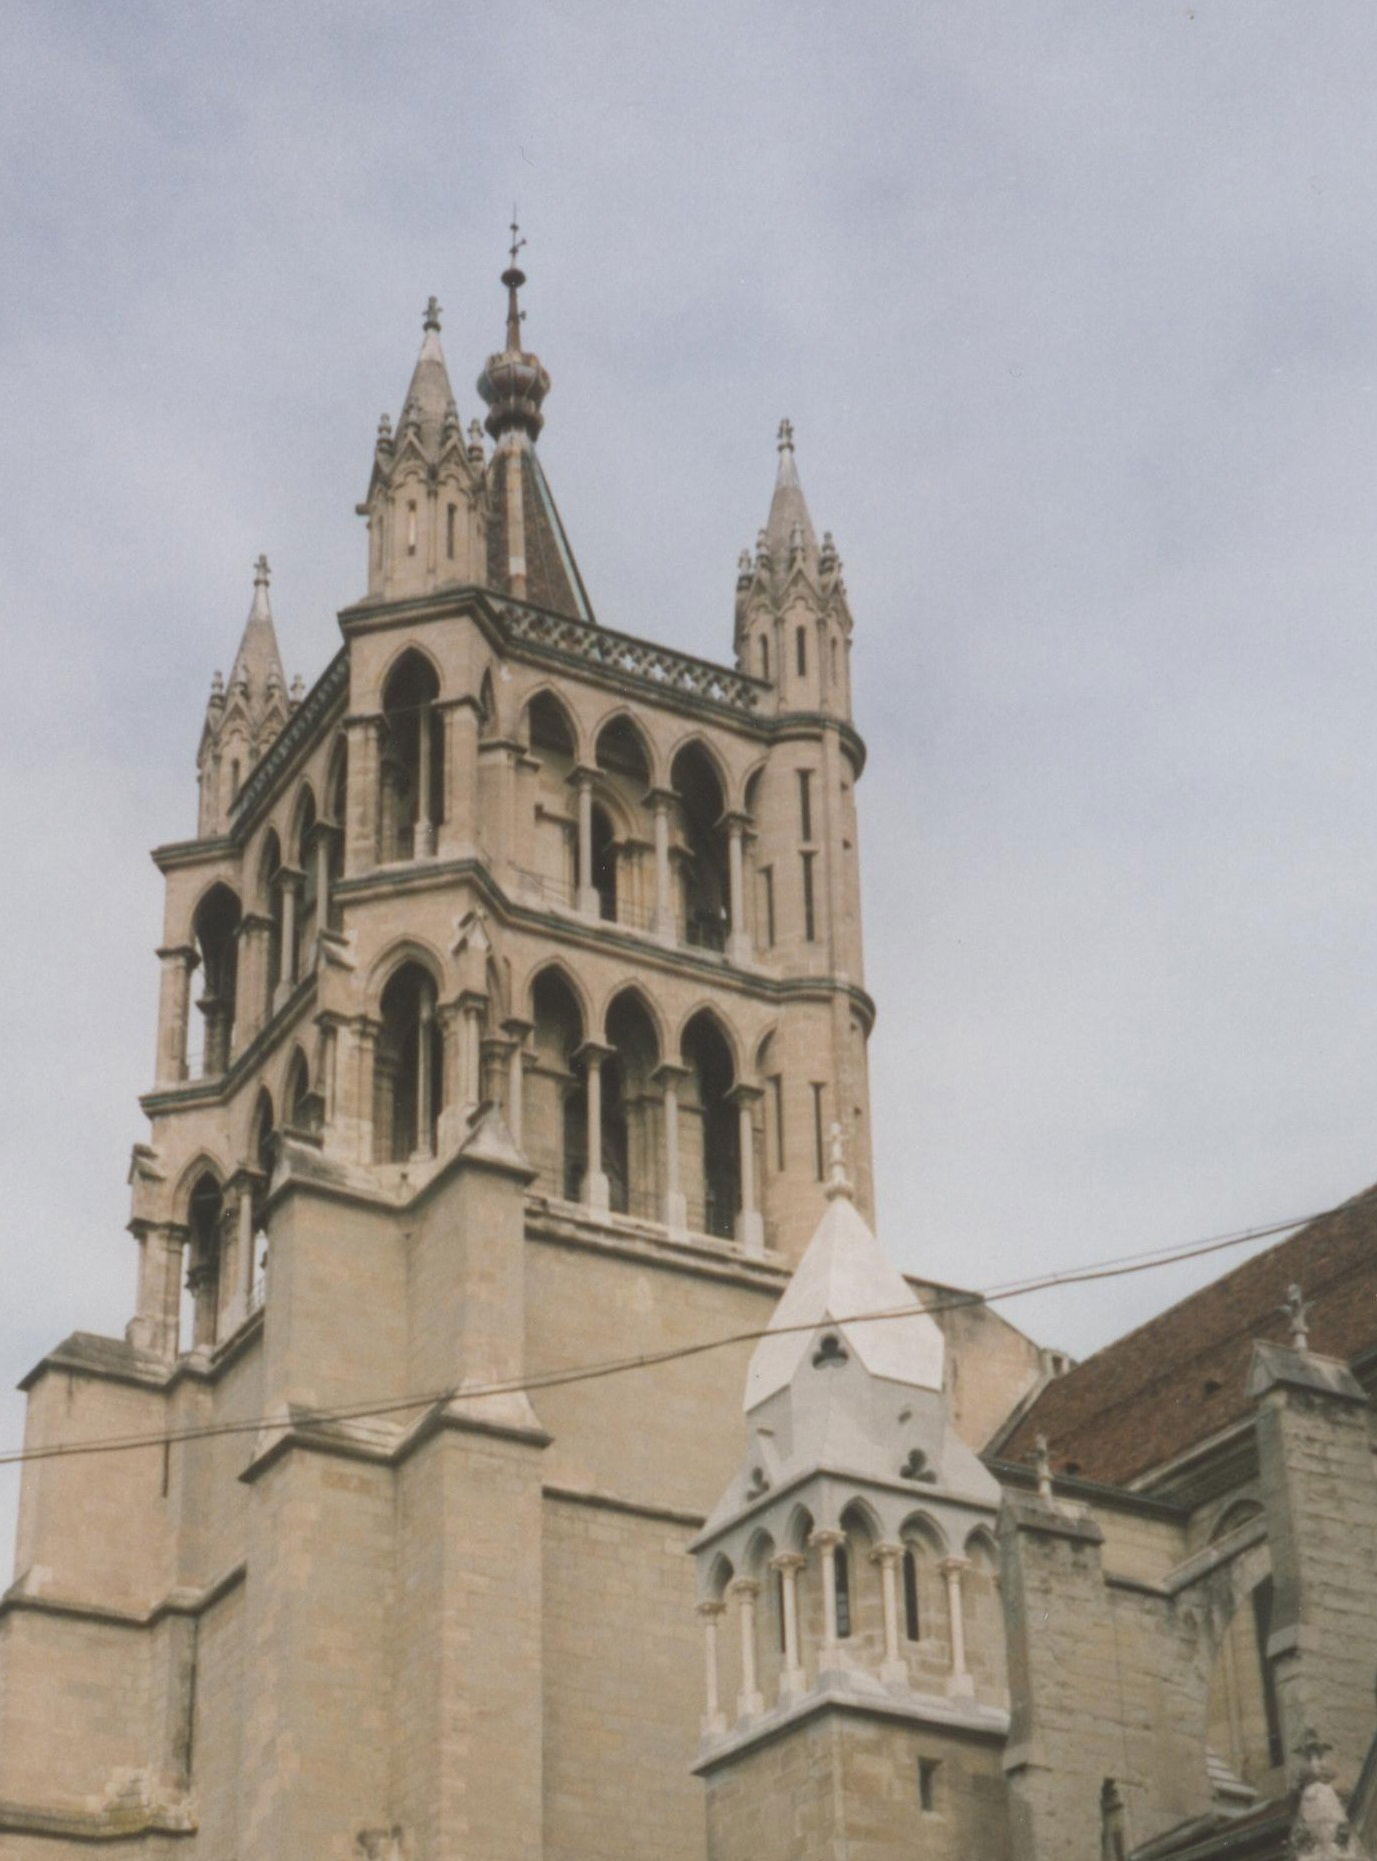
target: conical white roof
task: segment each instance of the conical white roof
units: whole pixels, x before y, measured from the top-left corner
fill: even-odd
[[[943,1388],[944,1340],[936,1321],[917,1306],[916,1296],[849,1197],[834,1187],[828,1206],[771,1319],[768,1334],[758,1342],[749,1368],[744,1405],[748,1413],[789,1384],[806,1353],[814,1349],[817,1329],[825,1325],[836,1330],[871,1375],[939,1393]],[[905,1312],[904,1316],[857,1323],[856,1315],[890,1312]]]

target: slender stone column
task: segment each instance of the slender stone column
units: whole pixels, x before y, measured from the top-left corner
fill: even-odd
[[[897,1569],[904,1548],[899,1544],[884,1542],[875,1546],[870,1553],[871,1560],[880,1569],[883,1607],[884,1653],[879,1675],[887,1684],[908,1685],[907,1667],[899,1651]]]
[[[156,1079],[161,1086],[179,1083],[187,1078],[187,1044],[191,991],[191,977],[198,960],[197,952],[191,944],[162,947],[157,952],[161,967],[159,1015],[159,1034]]]
[[[355,1103],[356,1155],[361,1162],[372,1162],[374,1149],[374,1079],[377,1041],[382,1024],[366,1017],[358,1017],[353,1024],[357,1054],[354,1089]]]
[[[339,830],[323,820],[317,824],[312,851],[315,871],[315,926],[317,943],[321,933],[330,926],[330,850],[333,837]]]
[[[591,1211],[605,1214],[610,1208],[610,1185],[603,1169],[602,1148],[602,1062],[614,1052],[612,1048],[593,1041],[585,1041],[574,1056],[583,1060],[585,1068],[587,1119],[587,1163],[584,1184],[584,1201]]]
[[[784,1637],[784,1660],[779,1682],[779,1697],[782,1704],[801,1696],[806,1686],[799,1645],[797,1584],[799,1572],[805,1567],[806,1560],[803,1554],[796,1552],[782,1552],[771,1559],[771,1567],[779,1573]]]
[[[734,1579],[730,1586],[731,1593],[736,1596],[739,1608],[741,1641],[741,1685],[737,1701],[737,1720],[750,1720],[763,1712],[763,1698],[758,1688],[756,1645],[756,1606],[760,1585],[756,1580],[743,1577]]]
[[[840,1665],[836,1615],[837,1601],[833,1552],[846,1542],[844,1533],[831,1529],[819,1529],[810,1534],[809,1544],[819,1551],[823,1593],[823,1633],[819,1659],[819,1670],[823,1673],[834,1670]]]
[[[348,777],[345,871],[349,877],[370,871],[376,866],[378,857],[379,747],[380,719],[376,716],[354,716],[345,720],[348,746]]]
[[[533,1023],[517,1017],[508,1017],[501,1024],[511,1043],[508,1059],[506,1122],[516,1147],[521,1150],[524,1140],[524,1081],[527,1057],[526,1043],[533,1031]]]
[[[653,1078],[662,1087],[663,1095],[665,1200],[664,1205],[664,1222],[671,1235],[681,1238],[687,1234],[687,1202],[681,1183],[679,1136],[679,1091],[681,1084],[688,1076],[688,1068],[678,1063],[664,1062],[656,1069]]]
[[[726,1721],[720,1707],[718,1653],[718,1625],[725,1611],[726,1604],[719,1600],[708,1600],[697,1604],[697,1613],[704,1624],[705,1636],[705,1710],[701,1727],[702,1735],[706,1738],[721,1736],[726,1730]]]
[[[230,1335],[249,1315],[253,1272],[254,1228],[254,1193],[259,1180],[257,1173],[242,1169],[234,1176],[233,1187],[236,1195],[235,1214],[235,1235],[229,1293],[225,1303],[226,1335]]]
[[[736,1238],[745,1251],[752,1254],[764,1252],[764,1226],[763,1217],[757,1205],[754,1132],[754,1107],[763,1095],[762,1088],[742,1084],[733,1088],[729,1096],[738,1109],[739,1129],[739,1159],[741,1206],[736,1219]]]
[[[290,996],[298,980],[297,922],[302,874],[298,869],[283,866],[277,875],[281,893],[281,974],[275,993],[273,1005],[275,1010],[281,1007]]]
[[[677,936],[670,858],[670,831],[671,809],[677,799],[672,790],[652,789],[647,798],[653,809],[654,832],[655,885],[653,919],[654,934],[663,942],[674,944]]]
[[[580,765],[573,771],[572,778],[576,787],[577,809],[576,884],[576,907],[583,914],[596,917],[600,914],[600,904],[593,882],[592,790],[594,771]]]
[[[946,1687],[948,1694],[954,1697],[973,1697],[974,1682],[967,1669],[962,1588],[962,1574],[969,1566],[969,1560],[959,1557],[949,1557],[942,1560],[939,1566],[946,1583],[951,1645],[951,1668]]]
[[[238,933],[236,987],[236,1025],[240,1030],[239,1045],[242,1050],[266,1021],[271,1010],[268,981],[269,952],[273,926],[271,918],[251,912],[242,918]]]
[[[728,836],[729,900],[730,928],[727,951],[730,960],[736,963],[748,963],[752,957],[752,941],[746,921],[744,870],[744,838],[748,821],[744,815],[732,813],[725,816]]]
[[[432,775],[431,754],[432,710],[428,702],[419,708],[417,719],[417,776],[412,858],[417,859],[433,857],[435,850],[435,829],[431,819],[431,783]]]
[[[418,1005],[418,1038],[416,1092],[416,1140],[413,1155],[418,1160],[428,1159],[435,1153],[431,1128],[435,1083],[432,1077],[432,1036],[435,1008],[428,996],[423,994]]]
[[[481,1054],[482,1031],[487,998],[467,991],[462,999],[463,1019],[462,1067],[463,1075],[463,1102],[471,1107],[476,1107],[482,1101],[483,1089]]]
[[[443,817],[439,830],[439,849],[447,858],[473,854],[478,838],[478,753],[480,724],[476,698],[466,696],[437,707],[443,718],[444,743],[443,766],[444,794]]]

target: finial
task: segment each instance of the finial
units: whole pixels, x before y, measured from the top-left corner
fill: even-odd
[[[794,451],[793,428],[791,420],[786,418],[781,420],[778,431],[777,448],[781,454],[786,451],[790,452]]]
[[[1306,1728],[1299,1743],[1294,1747],[1295,1753],[1303,1759],[1302,1781],[1320,1780],[1327,1781],[1332,1775],[1331,1769],[1324,1761],[1327,1755],[1333,1748],[1327,1741],[1323,1740],[1313,1726]]]
[[[254,565],[254,581],[255,587],[267,587],[270,580],[270,571],[268,561],[265,554],[260,553]]]
[[[850,1199],[852,1195],[852,1186],[846,1171],[844,1134],[841,1123],[834,1121],[830,1128],[830,1150],[829,1179],[825,1190],[829,1200],[843,1197]]]
[[[1050,1501],[1054,1498],[1051,1460],[1047,1438],[1044,1434],[1039,1433],[1035,1438],[1034,1451],[1032,1457],[1037,1478],[1037,1489],[1040,1498]]]
[[[441,307],[436,297],[432,294],[428,299],[425,309],[423,321],[423,331],[439,331],[441,326],[440,321]]]
[[[222,674],[218,669],[213,673],[210,698],[210,704],[224,704],[224,683]]]
[[[833,533],[825,530],[820,553],[820,566],[825,570],[836,566],[838,559]]]
[[[293,678],[290,689],[289,697],[293,710],[299,706],[305,694],[305,684],[299,671]]]
[[[524,314],[519,308],[518,293],[520,286],[526,282],[525,274],[519,269],[517,261],[519,252],[527,242],[520,235],[515,202],[511,227],[512,241],[509,251],[510,263],[501,280],[508,288],[507,341],[507,353],[521,352],[520,327]]]
[[[470,459],[476,462],[481,462],[484,454],[483,430],[479,421],[475,418],[469,425],[467,437],[467,449]]]
[[[1291,1348],[1298,1352],[1306,1352],[1309,1347],[1309,1322],[1310,1304],[1303,1298],[1300,1286],[1294,1282],[1288,1288],[1284,1302],[1277,1310],[1288,1319]]]
[[[749,548],[745,548],[740,553],[738,560],[738,580],[745,582],[751,579],[753,572],[753,557]]]
[[[758,532],[756,542],[756,561],[767,566],[772,558],[766,529],[762,528]]]
[[[804,549],[804,536],[802,524],[796,520],[791,527],[789,542],[789,554],[791,563],[795,561],[802,556]]]

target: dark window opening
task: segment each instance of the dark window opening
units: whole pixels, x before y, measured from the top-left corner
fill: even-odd
[[[806,842],[812,840],[811,790],[812,774],[811,770],[799,770],[797,774],[798,778],[800,805],[800,829],[802,839]]]
[[[599,901],[599,915],[604,921],[615,921],[617,917],[617,853],[611,820],[603,808],[595,805],[592,811],[592,873],[593,887]]]
[[[852,1633],[852,1619],[848,1552],[846,1546],[839,1545],[834,1548],[833,1557],[835,1588],[836,1633],[839,1640],[848,1639]]]
[[[919,1758],[918,1779],[920,1808],[926,1812],[933,1812],[936,1807],[938,1760],[926,1758]]]
[[[781,1171],[785,1168],[785,1134],[783,1080],[781,1074],[773,1074],[769,1081],[773,1106],[775,1139],[776,1170]]]
[[[807,642],[806,629],[801,626],[796,629],[796,660],[797,672],[800,677],[806,676],[807,666]]]
[[[920,1639],[920,1623],[917,1560],[913,1551],[909,1549],[904,1552],[902,1560],[902,1580],[906,1639],[916,1642]]]
[[[1255,1587],[1251,1598],[1257,1650],[1260,1668],[1268,1745],[1269,1763],[1274,1767],[1281,1766],[1285,1756],[1274,1667],[1268,1651],[1273,1611],[1273,1583],[1271,1577],[1266,1577]]]
[[[759,641],[759,657],[760,677],[764,680],[768,680],[770,676],[770,657],[768,637],[761,635]]]
[[[824,1085],[814,1081],[811,1086],[813,1100],[816,1180],[823,1181],[825,1174],[825,1156],[823,1110]]]
[[[803,898],[804,920],[804,937],[807,942],[816,941],[816,916],[814,886],[814,864],[815,854],[804,852],[801,856],[802,864]]]
[[[447,555],[450,560],[454,559],[455,549],[457,507],[452,502],[447,508],[447,528],[446,532],[447,544]]]

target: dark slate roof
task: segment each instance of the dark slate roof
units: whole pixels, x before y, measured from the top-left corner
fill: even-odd
[[[1310,1348],[1348,1363],[1377,1346],[1377,1191],[1375,1186],[1315,1220],[1101,1351],[1044,1389],[998,1450],[1002,1460],[1027,1458],[1041,1432],[1048,1440],[1054,1468],[1111,1484],[1125,1484],[1172,1459],[1247,1414],[1246,1380],[1254,1339],[1288,1340],[1287,1324],[1279,1309],[1292,1282],[1300,1285],[1310,1306]]]
[[[488,581],[493,589],[510,593],[507,570],[509,552],[508,535],[507,473],[520,471],[526,570],[525,600],[534,605],[589,622],[595,619],[547,480],[533,447],[523,440],[499,445],[492,462],[491,515],[488,534]]]

